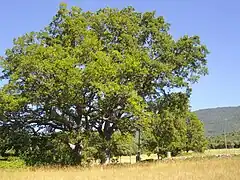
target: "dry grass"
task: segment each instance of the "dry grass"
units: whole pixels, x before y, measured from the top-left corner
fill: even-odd
[[[240,148],[236,149],[211,149],[207,150],[203,153],[188,153],[181,155],[177,157],[176,158],[176,159],[181,158],[179,159],[186,157],[202,157],[218,155],[224,154],[235,155],[240,155]],[[136,161],[136,157],[134,156],[128,157],[130,156],[123,156],[121,159],[121,163],[135,163]],[[153,159],[157,159],[157,155],[156,154],[152,154],[149,156],[145,155],[147,154],[142,154],[141,157],[142,160]]]
[[[240,149],[238,148],[239,149],[235,148],[237,149],[213,149],[207,150],[203,153],[207,156],[211,155],[226,154],[232,154],[239,155],[240,153]]]
[[[27,169],[19,170],[0,170],[0,179],[3,180],[81,180],[138,180],[157,180],[161,179],[166,180],[170,179],[177,180],[189,180],[187,179],[196,180],[235,180],[239,179],[240,175],[240,157],[235,157],[231,158],[219,158],[209,159],[177,161],[166,162],[162,163],[137,165],[137,164],[129,166],[123,167],[97,167],[83,170],[76,168],[54,169],[55,168],[45,169],[25,170]]]

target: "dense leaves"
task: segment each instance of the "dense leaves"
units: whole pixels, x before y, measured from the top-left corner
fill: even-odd
[[[224,136],[224,134],[217,136],[212,137],[208,137],[208,142],[209,142],[208,144],[209,148],[214,149],[222,149],[226,148],[226,144],[227,146],[227,148],[240,148],[240,132],[233,132],[231,133],[226,133]]]
[[[146,150],[148,151],[157,153],[159,157],[162,156],[162,157],[166,156],[167,152],[172,152],[173,155],[176,155],[185,150],[189,151],[190,150],[198,152],[203,152],[207,145],[206,140],[204,133],[203,125],[194,113],[189,112],[189,103],[186,94],[180,93],[173,93],[160,101],[155,101],[155,104],[151,104],[151,108],[154,113],[154,118],[150,124],[150,128],[145,128],[143,139],[143,144]]]
[[[204,128],[202,122],[197,118],[196,114],[192,113],[189,113],[187,117],[187,138],[186,149],[187,151],[191,150],[197,152],[203,152],[207,146],[207,141],[204,135]]]
[[[1,117],[0,121],[2,126],[20,124],[30,136],[37,136],[41,139],[46,136],[54,137],[60,132],[64,135],[72,135],[71,138],[56,138],[67,148],[73,144],[72,153],[79,164],[83,158],[84,149],[89,147],[83,142],[97,132],[100,143],[98,148],[92,149],[88,152],[102,154],[106,157],[111,157],[112,138],[115,132],[123,134],[132,133],[138,128],[145,129],[154,118],[160,121],[165,128],[159,129],[157,136],[164,138],[167,143],[163,148],[169,148],[174,151],[182,148],[186,141],[183,135],[185,131],[183,116],[176,116],[189,107],[181,104],[191,95],[191,84],[197,82],[200,76],[207,74],[206,62],[207,48],[202,45],[198,36],[184,36],[176,41],[169,33],[169,24],[165,22],[163,17],[157,17],[154,12],[138,13],[131,7],[125,8],[121,10],[108,8],[101,9],[96,12],[83,12],[79,7],[72,7],[69,11],[65,4],[61,4],[60,8],[49,25],[39,32],[28,33],[14,40],[14,46],[6,51],[6,55],[1,60],[1,65],[3,69],[2,78],[8,80],[1,90],[0,95],[0,105]],[[115,154],[126,154],[124,148],[115,143],[116,148],[122,149]],[[175,93],[180,89],[181,93]]]

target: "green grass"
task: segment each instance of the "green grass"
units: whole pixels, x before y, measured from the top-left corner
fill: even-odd
[[[26,167],[25,162],[19,158],[17,157],[9,157],[5,159],[1,157],[0,158],[0,168],[9,169],[18,168],[22,168]]]

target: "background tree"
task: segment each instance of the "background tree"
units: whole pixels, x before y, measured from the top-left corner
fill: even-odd
[[[212,136],[207,138],[208,142],[208,147],[211,149],[222,149],[226,148],[225,143],[225,137],[226,135],[227,147],[230,148],[239,148],[240,146],[240,140],[239,142],[240,137],[240,133],[239,131],[235,131],[235,132],[225,134],[224,136],[224,134],[217,136]]]
[[[150,127],[143,133],[146,133],[144,141],[145,141],[144,145],[145,145],[147,149],[151,152],[157,153],[158,157],[162,156],[164,157],[169,150],[174,155],[176,155],[184,149],[186,145],[185,144],[187,140],[186,137],[186,116],[189,109],[189,104],[187,95],[182,93],[173,93],[168,95],[163,99],[156,101],[149,106],[154,113],[154,117],[151,122]]]
[[[136,154],[137,152],[137,146],[136,141],[133,135],[128,133],[129,134],[122,134],[118,132],[113,135],[112,142],[112,148],[113,156],[120,158],[120,162],[122,156],[131,156]]]
[[[203,124],[193,112],[189,113],[186,121],[187,125],[187,138],[186,149],[187,151],[191,150],[197,152],[202,152],[206,149],[207,145],[207,141],[205,136],[204,133],[204,129]]]

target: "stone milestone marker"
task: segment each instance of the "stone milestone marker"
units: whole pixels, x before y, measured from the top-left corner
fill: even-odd
[[[167,152],[167,159],[171,159],[171,152]]]

